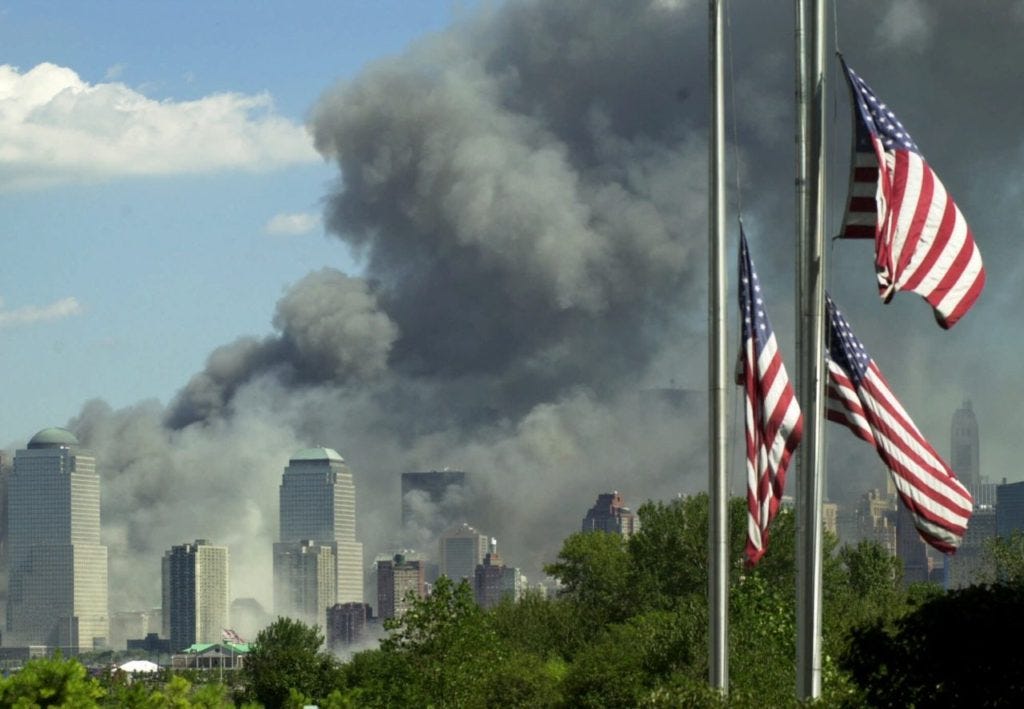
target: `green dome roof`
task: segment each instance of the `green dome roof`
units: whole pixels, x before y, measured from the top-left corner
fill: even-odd
[[[79,446],[80,444],[76,436],[68,430],[61,428],[54,427],[44,429],[37,433],[28,443],[28,449],[58,448],[63,447]]]
[[[299,450],[289,459],[293,462],[298,461],[319,461],[326,460],[344,463],[342,456],[334,449],[323,447],[317,447]]]

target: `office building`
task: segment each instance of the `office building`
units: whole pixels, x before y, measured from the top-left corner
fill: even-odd
[[[38,432],[29,442],[27,448],[16,452],[8,487],[7,514],[8,527],[7,546],[9,566],[5,645],[47,645],[73,653],[105,647],[109,636],[107,548],[100,543],[100,483],[94,456],[80,447],[78,440],[71,432],[56,427]]]
[[[472,583],[477,565],[481,564],[489,548],[489,537],[465,523],[451,529],[442,535],[439,544],[440,574],[445,576],[457,583],[464,579]]]
[[[224,629],[230,628],[229,617],[229,555],[227,547],[210,544],[207,540],[199,539],[193,543],[174,546],[164,554],[162,565],[163,589],[163,617],[164,635],[170,639],[173,650],[177,652],[196,643],[219,643]]]
[[[341,455],[333,449],[318,447],[298,451],[293,455],[284,471],[279,491],[280,544],[307,542],[312,545],[329,547],[333,555],[334,598],[322,610],[335,603],[363,603],[363,545],[356,541],[356,503],[353,476]],[[275,595],[275,613],[285,613],[291,599],[304,594],[294,590],[280,598]],[[275,555],[275,588],[288,583],[289,567],[277,568]]]
[[[928,582],[930,570],[927,555],[927,546],[915,526],[913,515],[906,505],[898,502],[896,514],[896,534],[897,556],[901,560],[903,575],[903,583],[906,587],[913,583]]]
[[[476,567],[473,587],[475,600],[478,605],[485,609],[493,608],[506,599],[515,601],[520,599],[526,587],[526,579],[519,569],[505,565],[497,551],[496,540],[492,539],[490,543],[490,547],[481,564]]]
[[[308,540],[297,542],[276,542],[273,547],[274,589],[276,615],[290,617],[311,625],[325,626],[327,609],[336,604],[336,565],[333,551],[331,546]]]
[[[944,564],[945,589],[957,589],[976,584],[995,581],[996,569],[986,550],[989,543],[996,535],[997,525],[996,511],[988,508],[974,510],[956,554],[946,556]]]
[[[639,524],[635,514],[624,504],[624,500],[617,490],[612,492],[600,494],[594,506],[589,509],[582,522],[582,532],[589,532],[600,531],[620,534],[627,539],[639,529]]]
[[[378,614],[381,619],[400,617],[411,606],[410,593],[419,598],[425,597],[425,579],[423,562],[419,560],[409,560],[401,554],[397,554],[390,560],[377,561],[377,588]]]
[[[358,643],[368,637],[368,623],[371,617],[369,604],[359,603],[334,604],[327,611],[326,639],[328,647],[335,651]]]
[[[1004,480],[1003,484],[996,486],[996,502],[997,534],[1001,537],[1008,537],[1015,531],[1024,531],[1024,482],[1008,483]]]
[[[968,399],[953,415],[951,426],[951,445],[950,464],[958,479],[966,486],[973,496],[977,497],[981,491],[979,431],[977,421],[970,401]]]

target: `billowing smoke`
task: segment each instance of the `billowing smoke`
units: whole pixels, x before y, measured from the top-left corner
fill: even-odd
[[[601,492],[618,489],[632,505],[706,488],[706,402],[702,396],[675,398],[659,391],[675,380],[682,389],[703,389],[706,375],[706,6],[680,1],[571,2],[530,0],[482,10],[324,94],[310,114],[316,148],[341,171],[337,187],[326,199],[325,224],[363,260],[360,276],[324,269],[293,285],[278,304],[272,336],[239,340],[217,350],[166,410],[150,402],[120,411],[92,402],[71,425],[99,455],[104,476],[104,529],[112,560],[112,606],[145,607],[157,604],[159,556],[169,545],[204,536],[231,546],[236,596],[255,595],[269,608],[270,546],[277,532],[277,485],[291,452],[310,444],[338,448],[356,475],[359,532],[368,558],[397,546],[428,543],[417,530],[400,528],[399,474],[415,470],[463,469],[483,481],[474,492],[472,525],[498,539],[503,558],[535,576]],[[744,214],[763,283],[771,284],[772,317],[787,351],[792,330],[792,17],[776,8],[743,6],[732,20],[737,148],[729,156],[744,172]],[[997,308],[970,315],[950,337],[908,295],[880,318],[867,251],[847,246],[832,273],[835,294],[897,387],[925,430],[943,434],[963,392],[985,385],[964,374],[940,393],[920,388],[946,357],[962,356],[972,328],[991,321]],[[843,16],[842,34],[877,55],[861,73],[881,78],[900,50],[879,10],[867,4]],[[916,4],[902,3],[898,18],[922,53],[973,26],[939,12],[913,23]],[[989,235],[994,221],[983,217],[974,225],[993,280],[1008,276]],[[838,461],[831,474],[877,470],[870,448]],[[950,90],[982,91],[956,71],[942,74]],[[987,47],[1012,30],[986,27]],[[919,145],[942,144],[921,129],[914,133]],[[734,406],[735,438],[743,428]],[[957,113],[943,97],[946,117]]]

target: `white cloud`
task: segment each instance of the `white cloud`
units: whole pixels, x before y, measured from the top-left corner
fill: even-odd
[[[82,313],[82,306],[75,297],[65,297],[48,305],[42,306],[26,306],[13,310],[5,310],[2,299],[0,299],[0,328],[4,327],[30,324],[41,321],[64,319]]]
[[[272,217],[264,226],[264,231],[269,234],[280,235],[299,235],[307,233],[319,227],[320,219],[318,215],[310,213],[281,213]]]
[[[306,128],[274,113],[270,95],[216,94],[189,101],[153,100],[119,82],[88,84],[70,69],[45,62],[24,73],[9,65],[0,65],[0,168],[0,191],[66,182],[92,181],[124,176],[184,174],[228,170],[267,170],[285,165],[318,160]]]

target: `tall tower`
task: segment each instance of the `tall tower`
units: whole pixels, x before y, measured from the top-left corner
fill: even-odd
[[[227,547],[212,545],[207,540],[199,539],[193,544],[176,545],[165,553],[162,563],[164,631],[170,639],[172,648],[176,652],[196,643],[213,643],[222,641],[222,632],[229,627],[229,556]]]
[[[80,447],[77,439],[69,430],[50,428],[39,432],[30,440],[26,449],[17,451],[9,483],[7,499],[9,571],[6,645],[42,644],[61,648],[72,653],[105,647],[109,633],[107,548],[100,543],[100,482],[94,456]]]
[[[950,462],[955,474],[974,496],[978,495],[981,487],[980,466],[980,450],[978,424],[970,400],[966,400],[960,408],[953,415],[951,427],[951,451]]]
[[[334,449],[319,447],[301,450],[294,454],[284,472],[279,491],[280,545],[304,543],[329,547],[333,555],[334,598],[328,605],[335,603],[363,603],[362,544],[355,540],[355,491],[352,474],[341,455]],[[285,578],[289,573],[283,557],[275,554],[274,572],[276,588],[289,582]],[[277,613],[284,613],[288,600],[274,596]],[[318,611],[325,614],[327,605]]]
[[[601,531],[621,534],[624,538],[628,538],[639,529],[639,523],[634,513],[624,505],[624,500],[617,490],[610,493],[600,493],[594,506],[590,508],[582,522],[581,528],[583,532]]]

